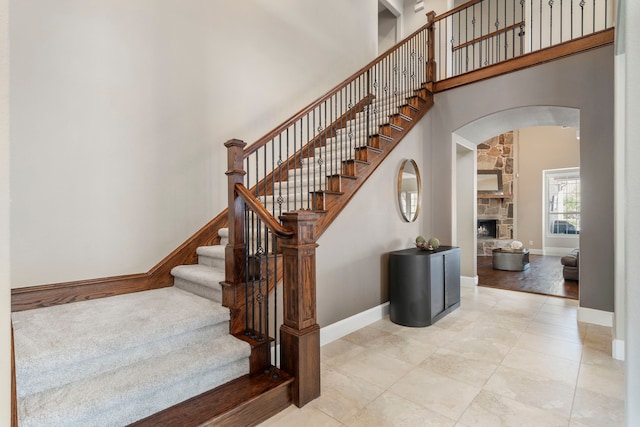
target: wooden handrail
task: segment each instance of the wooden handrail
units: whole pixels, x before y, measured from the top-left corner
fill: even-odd
[[[237,183],[235,185],[235,190],[238,195],[256,214],[263,222],[265,225],[272,233],[281,238],[287,239],[293,237],[293,231],[287,229],[282,226],[257,199],[243,184]]]
[[[287,120],[249,146],[244,151],[244,157],[245,159],[268,143],[271,140],[291,126],[296,122],[321,105],[325,101],[338,92],[367,71],[388,57],[394,51],[405,45],[416,35],[422,31],[428,29],[434,24],[430,21],[405,38],[400,42],[366,65],[329,91]],[[426,15],[430,17],[434,16],[433,11]]]
[[[471,40],[460,44],[452,48],[452,51],[456,51],[465,47],[482,41],[501,34],[512,30],[524,26],[525,21],[521,21],[519,22],[504,28]]]

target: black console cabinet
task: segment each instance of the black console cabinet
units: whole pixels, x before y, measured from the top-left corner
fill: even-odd
[[[389,309],[391,321],[401,325],[419,327],[431,325],[460,305],[460,251],[458,247],[442,246],[437,249],[429,251],[413,248],[389,253]]]

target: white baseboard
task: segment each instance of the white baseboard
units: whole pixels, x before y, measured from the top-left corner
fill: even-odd
[[[479,282],[479,278],[477,275],[472,277],[468,276],[461,276],[460,278],[460,282],[461,286],[477,286]]]
[[[338,339],[368,325],[384,318],[389,313],[389,301],[380,305],[367,310],[327,326],[320,329],[320,345],[322,346]]]
[[[613,312],[610,312],[599,310],[583,307],[578,307],[578,321],[609,327],[613,327]]]
[[[539,249],[529,249],[530,254],[535,255],[545,255],[545,252],[543,250]]]
[[[625,341],[623,340],[618,339],[614,339],[612,343],[612,357],[615,359],[623,361],[625,360]]]

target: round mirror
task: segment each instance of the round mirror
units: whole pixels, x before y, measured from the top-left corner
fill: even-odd
[[[409,159],[402,162],[398,176],[398,202],[403,219],[408,222],[414,222],[417,218],[420,210],[421,200],[421,179],[417,165],[414,160]]]

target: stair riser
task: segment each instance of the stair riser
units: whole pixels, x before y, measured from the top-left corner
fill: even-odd
[[[225,267],[225,258],[215,258],[207,256],[202,255],[198,255],[198,263],[204,265],[211,267],[220,269],[224,271]]]
[[[22,398],[73,382],[91,377],[148,359],[166,354],[174,348],[188,346],[206,337],[221,337],[229,334],[229,322],[225,321],[195,330],[149,342],[140,342],[138,346],[132,348],[122,349],[87,360],[75,360],[70,363],[57,365],[54,369],[39,371],[32,369],[26,372],[17,366],[16,375],[18,398]]]

